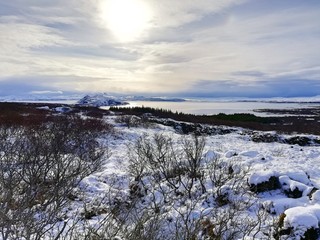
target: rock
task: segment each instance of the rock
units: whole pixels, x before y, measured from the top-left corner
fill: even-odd
[[[282,188],[287,197],[292,198],[300,198],[303,196],[308,196],[312,190],[314,188],[311,186],[306,185],[308,184],[302,183],[310,180],[306,179],[308,180],[302,178],[301,176],[296,176],[296,180],[297,179],[301,180],[299,181],[298,181],[291,179],[295,177],[294,174],[290,174],[293,175],[290,177],[286,175],[283,175],[279,177],[279,180]],[[304,181],[300,181],[302,180],[306,180]]]
[[[318,190],[318,189],[314,187],[308,195],[310,200],[313,202],[311,203],[320,203],[320,190]]]
[[[320,229],[318,228],[311,228],[309,229],[305,232],[303,237],[301,238],[305,240],[309,240],[318,239],[320,236]]]
[[[261,176],[261,175],[257,177],[253,176],[250,177],[249,182],[250,190],[253,192],[258,193],[273,190],[280,189],[281,185],[280,186],[279,178],[276,176]]]
[[[295,239],[303,239],[310,240],[312,239],[317,240],[320,236],[319,219],[320,221],[320,209],[319,205],[310,205],[312,206],[297,207],[289,208],[284,212],[285,216],[282,225],[279,224],[279,228],[286,234],[281,235],[289,235]],[[279,231],[280,236],[282,231]]]
[[[303,196],[303,192],[301,191],[296,187],[296,188],[293,189],[295,190],[287,189],[289,190],[284,190],[285,193],[287,197],[292,198],[299,198]]]
[[[284,222],[287,214],[283,213],[281,215],[280,213],[279,219],[277,224],[277,228],[275,232],[274,237],[276,239],[281,239],[281,236],[293,236],[300,235],[300,232],[299,234],[295,234],[295,229],[292,227],[290,227],[284,228]],[[305,231],[304,232],[300,239],[311,240],[315,240],[319,238],[320,234],[320,229],[318,228],[310,227],[312,228],[309,228]]]
[[[282,142],[282,141],[278,135],[276,134],[267,133],[265,134],[257,132],[254,132],[252,136],[251,135],[251,140],[254,142],[263,142],[267,143],[278,142]]]
[[[307,137],[295,136],[296,137],[292,137],[288,139],[285,139],[285,142],[289,144],[295,145],[296,144],[300,146],[308,146],[313,144],[313,140]]]

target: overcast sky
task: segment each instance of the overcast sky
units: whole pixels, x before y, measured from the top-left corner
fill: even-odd
[[[0,0],[0,95],[16,95],[29,93],[92,92],[115,92],[129,94],[206,97],[240,97],[307,96],[320,95],[320,0],[314,0],[79,0]]]

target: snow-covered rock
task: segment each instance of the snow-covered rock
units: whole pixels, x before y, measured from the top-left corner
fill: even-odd
[[[314,188],[303,183],[290,179],[288,176],[284,175],[285,176],[280,176],[279,179],[281,185],[287,196],[291,198],[299,198],[303,196],[307,196],[312,190]]]
[[[317,205],[290,208],[284,212],[285,216],[283,229],[292,229],[297,238],[300,237],[305,237],[305,239],[317,239],[317,237],[319,237],[319,232],[320,212],[320,204],[315,204]],[[305,235],[307,234],[311,234],[311,232],[318,236],[313,236],[313,238],[306,238]]]
[[[70,107],[66,107],[62,106],[63,107],[56,107],[54,110],[57,112],[64,113],[68,112],[72,110]]]
[[[288,209],[293,208],[299,206],[303,206],[309,203],[309,197],[303,197],[295,199],[293,198],[284,197],[280,197],[270,201],[266,201],[264,204],[264,208],[269,212],[273,214],[280,214],[287,210]]]
[[[291,171],[285,174],[291,179],[310,186],[311,182],[308,175],[306,174],[307,173],[301,170],[296,170],[298,171]]]
[[[225,155],[226,158],[230,158],[238,155],[238,153],[234,150],[230,150],[226,152]]]
[[[278,189],[280,187],[279,178],[278,179],[279,174],[277,172],[273,171],[265,171],[261,172],[258,172],[254,173],[249,177],[248,182],[250,186],[251,191],[256,192],[261,192]]]
[[[311,195],[312,203],[319,203],[320,205],[320,190],[317,190]]]

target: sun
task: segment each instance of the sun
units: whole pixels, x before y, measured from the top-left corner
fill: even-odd
[[[149,26],[151,18],[151,11],[148,5],[144,1],[140,0],[105,0],[102,5],[102,18],[104,22],[107,27],[113,34],[118,40],[124,42],[133,41],[140,37]]]

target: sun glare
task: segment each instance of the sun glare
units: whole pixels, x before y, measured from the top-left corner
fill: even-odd
[[[141,36],[144,31],[148,28],[149,22],[151,18],[151,11],[145,2],[138,0],[106,0],[102,6],[102,17],[107,27],[114,35],[118,40],[123,42],[132,41],[136,39]]]

